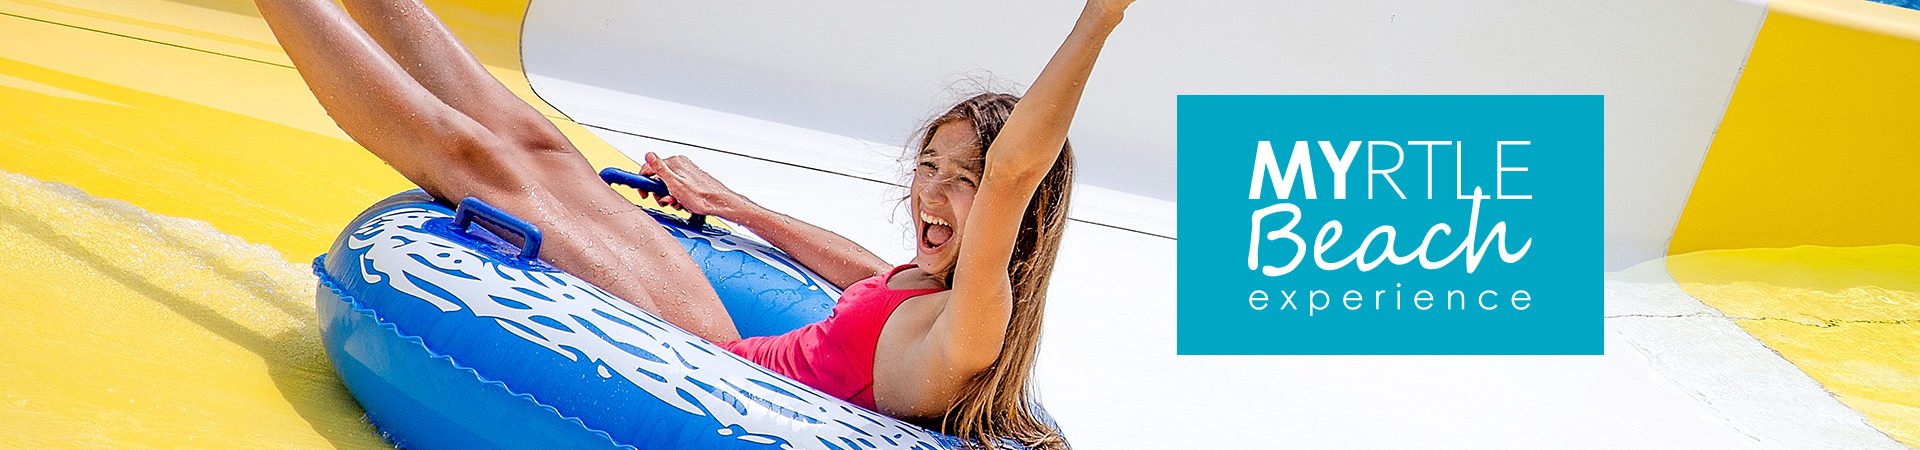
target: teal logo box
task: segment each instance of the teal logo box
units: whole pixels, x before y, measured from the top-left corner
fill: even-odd
[[[1189,95],[1178,97],[1178,245],[1177,352],[1184,355],[1594,355],[1603,353],[1603,97],[1595,95],[1329,95]]]

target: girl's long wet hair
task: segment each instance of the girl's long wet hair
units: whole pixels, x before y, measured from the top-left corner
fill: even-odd
[[[1065,439],[1033,395],[1030,380],[1039,342],[1047,289],[1066,223],[1073,178],[1074,159],[1070,144],[1063,144],[1060,156],[1039,185],[1024,214],[1008,270],[1012,286],[1013,309],[997,361],[964,386],[956,403],[938,420],[942,432],[970,441],[972,446],[998,448],[1007,441],[1038,449],[1068,449]],[[983,163],[988,149],[1006,123],[1020,97],[1002,93],[984,93],[967,98],[927,123],[917,135],[917,154],[930,146],[936,128],[947,125],[971,125],[980,144],[977,161]],[[984,164],[968,164],[972,170],[980,170]]]

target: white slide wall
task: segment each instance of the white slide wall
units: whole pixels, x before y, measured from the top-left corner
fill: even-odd
[[[1763,15],[1765,6],[1744,0],[1465,1],[1148,2],[1137,5],[1104,54],[1072,134],[1081,152],[1083,183],[1165,201],[1174,198],[1174,99],[1180,94],[1392,93],[1397,94],[1562,93],[1607,95],[1607,268],[1614,271],[1661,255]],[[622,112],[630,128],[711,147],[737,143],[701,132],[712,119],[677,107],[687,106],[757,119],[825,134],[811,139],[776,133],[733,149],[814,166],[890,175],[891,167],[874,167],[874,147],[899,147],[916,126],[988,74],[1003,88],[1030,82],[1070,26],[1079,5],[1074,1],[983,0],[960,3],[865,1],[825,2],[695,2],[586,0],[560,3],[536,0],[527,27],[527,69],[533,75],[645,97],[656,104],[622,104],[605,96],[547,99],[570,110],[586,103]],[[1133,226],[1171,235],[1171,209],[1154,211],[1170,223]],[[593,113],[573,117],[591,125],[615,119]]]

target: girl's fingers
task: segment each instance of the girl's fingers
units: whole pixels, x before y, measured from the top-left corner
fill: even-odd
[[[647,152],[643,158],[644,162],[641,168],[640,174],[645,175],[654,175],[658,173],[662,167],[661,160],[655,152]]]
[[[654,173],[650,174],[661,178],[663,182],[670,178],[678,178],[675,174],[675,169],[670,166],[663,160],[656,159],[654,165]]]

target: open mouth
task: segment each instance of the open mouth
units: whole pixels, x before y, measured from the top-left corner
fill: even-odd
[[[944,220],[923,212],[919,216],[921,224],[919,244],[922,250],[929,251],[937,250],[950,241],[953,235],[953,230],[950,224]]]

